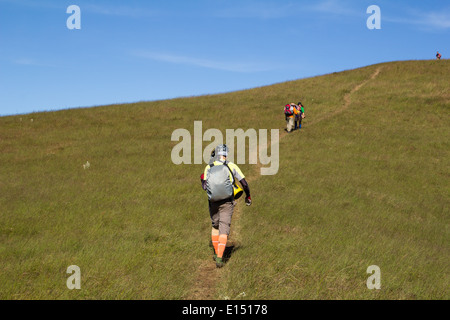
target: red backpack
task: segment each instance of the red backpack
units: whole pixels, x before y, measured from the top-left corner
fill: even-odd
[[[287,116],[292,116],[294,113],[293,108],[294,107],[289,104],[287,104],[284,108],[284,114]]]

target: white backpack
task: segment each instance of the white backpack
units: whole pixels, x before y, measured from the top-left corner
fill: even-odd
[[[214,163],[210,165],[210,169],[207,174],[206,179],[206,189],[208,197],[211,202],[215,202],[227,199],[233,197],[233,185],[234,181],[230,181],[230,170],[226,163],[222,165],[214,165]]]

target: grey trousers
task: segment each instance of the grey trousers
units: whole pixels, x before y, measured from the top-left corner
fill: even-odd
[[[294,127],[294,117],[288,117],[287,116],[286,121],[287,128],[286,128],[288,132],[292,131]]]
[[[224,234],[229,235],[230,233],[231,220],[233,213],[234,207],[236,203],[234,200],[230,199],[220,201],[216,202],[209,202],[209,210],[212,224],[212,228],[219,229],[219,234]]]

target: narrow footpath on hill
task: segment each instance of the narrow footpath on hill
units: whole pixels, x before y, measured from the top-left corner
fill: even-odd
[[[199,267],[194,287],[192,288],[188,297],[186,298],[189,300],[216,300],[221,298],[216,294],[217,280],[218,282],[226,265],[221,269],[217,269],[212,258],[204,261]],[[377,77],[381,71],[382,67],[380,65],[370,77],[357,85],[348,93],[343,97],[343,105],[334,111],[323,116],[312,120],[305,123],[308,127],[333,117],[347,110],[351,104],[351,96],[369,82]],[[230,236],[231,241],[237,243],[241,243],[240,230],[240,225],[239,220],[241,215],[243,203],[235,206],[232,220],[232,224]],[[247,175],[246,179],[249,183],[251,189],[252,182],[253,183],[261,177],[259,173],[262,165],[258,163],[252,172]],[[280,140],[289,134],[283,129],[279,137]]]

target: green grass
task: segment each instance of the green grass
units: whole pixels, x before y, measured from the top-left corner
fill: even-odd
[[[201,275],[199,269],[207,261],[214,267],[209,246],[210,225],[206,196],[200,187],[199,178],[205,165],[174,165],[171,160],[172,132],[181,127],[193,132],[194,121],[202,120],[203,132],[208,128],[227,129],[284,129],[283,104],[301,99],[305,104],[307,116],[302,131],[283,137],[280,142],[280,169],[275,176],[260,176],[256,165],[239,165],[250,182],[254,205],[245,208],[241,199],[232,226],[239,229],[239,247],[222,270],[213,270],[216,280],[213,288],[216,299],[241,297],[244,291],[246,299],[449,299],[449,168],[450,62],[444,60],[395,62],[226,94],[12,116],[0,117],[0,299],[190,299]],[[68,290],[66,268],[77,264],[81,270],[81,290]],[[381,290],[368,290],[366,268],[377,264],[381,270]],[[377,68],[381,68],[380,74],[351,95],[348,108],[335,114],[353,88],[370,78]],[[82,166],[87,160],[92,166],[85,171]]]

